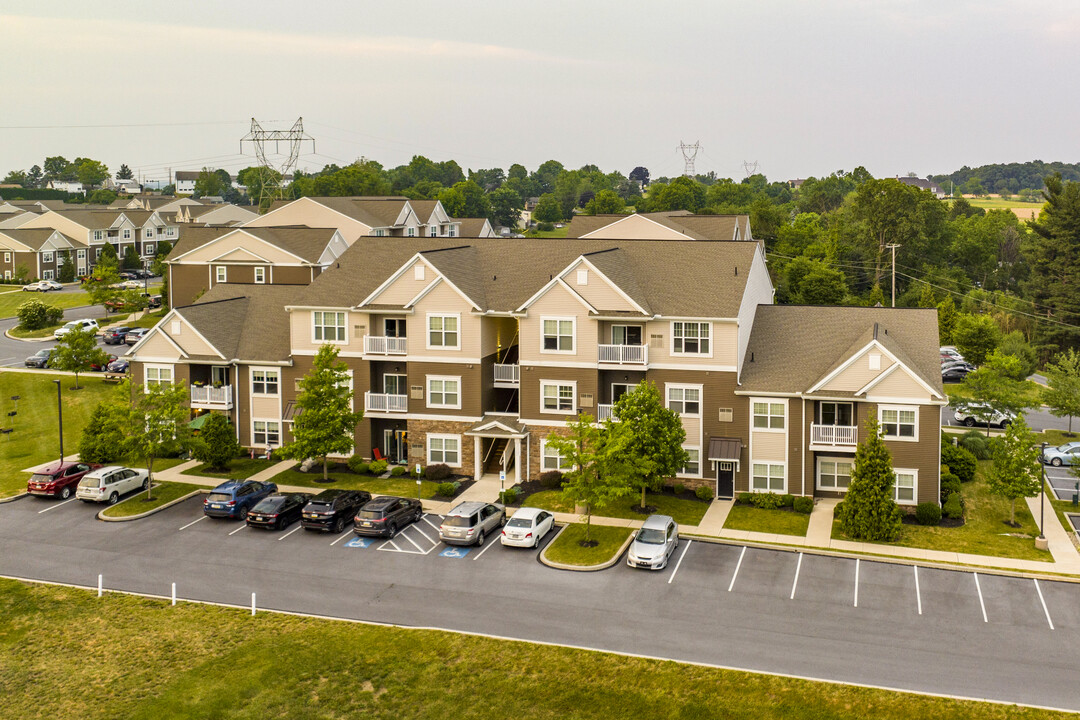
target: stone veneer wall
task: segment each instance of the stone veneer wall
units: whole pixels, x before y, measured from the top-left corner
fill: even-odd
[[[459,435],[461,443],[461,461],[460,468],[454,468],[454,472],[471,477],[474,471],[474,455],[473,438],[464,434],[474,423],[449,420],[423,420],[409,419],[407,427],[410,448],[409,459],[409,467],[413,468],[418,461],[424,467],[428,466],[427,452],[427,433]],[[415,445],[420,445],[422,449],[420,455],[413,454]]]

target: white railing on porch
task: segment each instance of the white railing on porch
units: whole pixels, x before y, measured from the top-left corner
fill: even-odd
[[[858,443],[856,426],[827,425],[811,424],[811,444],[854,447]]]
[[[365,402],[365,411],[386,412],[407,412],[408,408],[408,396],[380,393],[365,392],[364,396]]]
[[[201,386],[191,385],[190,390],[191,404],[210,405],[221,407],[232,407],[232,394],[231,385],[224,385],[219,387],[207,386]]]
[[[597,409],[596,418],[597,422],[601,422],[612,417],[613,404],[597,404]]]
[[[403,355],[407,354],[407,338],[397,337],[376,336],[364,335],[364,352],[368,354],[391,355]]]
[[[599,345],[599,363],[627,365],[644,365],[648,363],[648,346],[644,345]]]
[[[520,366],[517,364],[494,364],[494,381],[496,384],[519,385],[520,381]]]

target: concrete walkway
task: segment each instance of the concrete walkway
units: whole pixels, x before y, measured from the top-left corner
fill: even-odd
[[[810,516],[806,539],[808,544],[821,547],[827,547],[831,541],[833,523],[835,507],[839,504],[840,500],[835,498],[823,498],[816,501]]]
[[[1068,530],[1062,526],[1048,496],[1045,500],[1045,527],[1042,531],[1048,542],[1048,548],[1054,559],[1054,564],[1061,567],[1063,572],[1080,574],[1080,555],[1069,536]],[[1036,521],[1040,515],[1040,497],[1026,498],[1028,507]]]

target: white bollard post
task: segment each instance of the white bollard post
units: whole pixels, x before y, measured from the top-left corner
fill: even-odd
[[[254,616],[256,615],[256,594],[254,591],[251,596],[251,615]]]
[[[101,573],[98,576],[97,597],[101,598],[103,594],[103,578]]]
[[[171,585],[171,605],[174,606],[176,605],[176,584],[174,581]]]

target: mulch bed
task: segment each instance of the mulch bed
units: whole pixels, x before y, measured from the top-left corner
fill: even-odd
[[[965,523],[965,522],[962,518],[956,519],[947,518],[943,516],[937,527],[952,528],[962,527]],[[903,524],[907,525],[920,526],[914,514],[904,514],[902,518]]]

